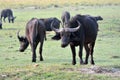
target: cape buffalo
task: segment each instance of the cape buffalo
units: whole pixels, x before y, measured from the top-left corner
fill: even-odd
[[[25,37],[21,36],[20,38],[19,33],[19,31],[17,35],[17,36],[19,40],[20,44],[20,48],[19,51],[22,52],[27,48],[29,44],[30,44],[32,51],[32,62],[36,62],[36,49],[39,42],[40,42],[39,55],[40,53],[40,61],[43,61],[42,53],[42,49],[44,41],[44,39],[46,35],[45,26],[44,22],[36,18],[32,18],[30,21],[28,21],[27,25],[26,23]]]
[[[76,52],[75,47],[78,46],[79,46],[79,50],[80,64],[88,64],[88,58],[90,54],[91,56],[91,64],[95,64],[93,59],[93,55],[94,47],[97,35],[98,29],[97,31],[98,24],[92,19],[87,16],[77,15],[73,17],[68,23],[69,26],[65,26],[64,28],[60,29],[56,29],[55,30],[54,25],[51,25],[53,30],[61,34],[61,47],[63,47],[63,48],[67,46],[69,43],[71,48],[72,54],[72,59],[73,57],[72,64],[75,65],[76,63]],[[82,56],[83,46],[85,47],[86,53],[86,58],[84,63],[82,57]],[[54,24],[54,22],[51,23]]]
[[[0,29],[2,29],[2,23],[0,19]]]
[[[54,21],[54,27],[58,29],[59,29],[61,21],[58,19],[54,17],[52,18],[43,18],[39,20],[42,20],[44,22],[46,29],[46,31],[52,31],[51,26],[52,21]],[[55,40],[61,39],[60,38],[60,36],[57,32],[56,35],[51,38]]]
[[[1,12],[1,21],[3,16],[4,23],[5,22],[7,22],[4,20],[8,17],[9,24],[11,21],[13,24],[16,17],[13,16],[13,11],[10,9],[3,9]]]

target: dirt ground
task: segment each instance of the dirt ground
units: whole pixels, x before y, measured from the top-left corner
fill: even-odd
[[[103,74],[111,76],[119,76],[120,78],[120,69],[114,68],[109,69],[97,66],[92,66],[89,68],[82,68],[78,71],[85,73],[92,74]]]
[[[71,71],[75,71],[85,74],[101,74],[109,76],[118,77],[120,77],[120,69],[118,68],[106,68],[98,66],[92,66],[89,68],[79,68],[75,69],[71,68],[67,69],[64,70]]]

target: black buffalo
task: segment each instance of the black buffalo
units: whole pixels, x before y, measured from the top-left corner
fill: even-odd
[[[57,32],[61,34],[61,47],[63,47],[63,48],[67,46],[69,43],[72,51],[72,59],[73,57],[72,64],[75,65],[76,63],[76,52],[75,47],[78,46],[79,46],[79,50],[80,64],[88,64],[88,58],[90,54],[91,56],[91,64],[95,64],[93,59],[93,55],[94,47],[97,35],[98,29],[97,30],[98,26],[97,22],[94,21],[94,20],[87,16],[81,15],[77,15],[75,16],[70,20],[68,24],[70,26],[66,26],[62,29],[55,29],[53,25],[52,24],[52,29]],[[83,50],[83,46],[84,46],[86,51],[86,55],[85,62],[83,62],[82,55]],[[54,24],[54,22],[51,23]]]
[[[62,22],[58,19],[54,17],[52,18],[41,18],[40,21],[41,19],[44,23],[46,28],[46,31],[52,31],[51,26],[52,21],[54,21],[54,27],[58,29],[60,28],[60,23]],[[55,36],[52,37],[52,39],[57,40],[61,37],[60,36],[57,32],[55,35]]]
[[[2,29],[2,23],[0,19],[0,29]]]
[[[10,9],[3,9],[1,12],[1,21],[3,17],[4,22],[7,22],[4,20],[8,17],[9,24],[11,21],[13,24],[16,17],[13,16],[13,11]]]
[[[27,48],[29,44],[30,44],[32,51],[32,62],[36,62],[36,49],[39,42],[40,42],[39,55],[40,53],[40,61],[43,61],[42,52],[43,45],[45,36],[46,36],[45,26],[44,22],[36,18],[33,18],[29,21],[28,21],[27,25],[26,23],[25,37],[21,36],[20,38],[19,33],[19,31],[17,36],[18,38],[20,43],[20,47],[19,51],[22,52]]]

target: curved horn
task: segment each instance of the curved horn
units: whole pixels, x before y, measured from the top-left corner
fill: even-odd
[[[72,32],[76,32],[78,29],[79,31],[79,29],[81,25],[79,21],[77,21],[78,25],[78,27],[74,28],[65,28],[65,31]]]
[[[20,29],[17,33],[17,36],[20,41],[21,37],[19,35]]]
[[[62,32],[58,29],[54,28],[54,24],[53,26],[54,22],[54,19],[51,24],[51,29],[56,32],[58,33]]]
[[[61,25],[63,29],[64,27],[64,23],[61,22]]]

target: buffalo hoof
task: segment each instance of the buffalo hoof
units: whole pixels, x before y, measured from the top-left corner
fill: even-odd
[[[72,65],[75,65],[77,63],[72,63]]]
[[[87,63],[89,62],[84,62],[85,65],[89,64]]]
[[[40,60],[41,61],[43,61],[43,57],[41,55]]]
[[[36,59],[33,59],[32,62],[36,62]]]
[[[72,65],[75,65],[76,63],[76,61],[72,61]]]
[[[95,65],[94,61],[91,61],[91,64],[94,65]]]
[[[81,66],[83,64],[85,63],[82,61],[80,61]]]
[[[39,60],[42,61],[43,61],[43,57],[42,59]]]

